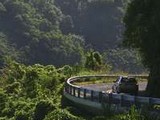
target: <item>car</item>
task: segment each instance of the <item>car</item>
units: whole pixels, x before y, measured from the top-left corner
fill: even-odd
[[[117,80],[113,82],[115,83],[113,84],[112,88],[112,92],[115,93],[125,93],[133,95],[137,95],[138,93],[138,86],[136,78],[132,77],[123,76],[119,76]]]

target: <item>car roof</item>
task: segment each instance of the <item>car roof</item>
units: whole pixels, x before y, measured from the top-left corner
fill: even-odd
[[[131,76],[118,76],[121,78],[127,78],[129,79],[132,78],[130,79],[134,78],[135,80],[135,77]]]

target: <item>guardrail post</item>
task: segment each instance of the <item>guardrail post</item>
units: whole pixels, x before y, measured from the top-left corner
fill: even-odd
[[[71,94],[71,86],[68,86],[69,90],[69,94]]]
[[[148,105],[149,109],[152,109],[153,107],[152,100],[153,99],[149,97],[149,99],[148,103],[149,101]]]
[[[71,95],[73,95],[73,88],[75,87],[71,86]]]
[[[120,103],[122,107],[124,104],[123,105],[124,102],[124,97],[125,96],[121,95]]]
[[[72,96],[72,86],[70,86],[70,93]]]
[[[102,100],[102,92],[99,92],[99,101],[101,104]]]
[[[134,103],[136,107],[137,105],[137,98],[138,97],[134,96]]]
[[[66,92],[69,93],[69,86],[70,85],[66,84]]]
[[[68,87],[66,83],[65,82],[64,91],[68,93],[67,91],[67,87]]]
[[[149,103],[147,104],[152,105],[152,98],[149,97],[149,102],[148,100]]]
[[[80,99],[80,88],[78,88],[78,96]]]
[[[92,89],[91,92],[91,101],[93,101],[94,100],[93,95],[94,91]]]
[[[73,96],[75,96],[76,95],[75,91],[76,89],[77,88],[73,87]]]
[[[84,99],[86,99],[86,89],[84,89]]]
[[[112,102],[112,93],[108,94],[108,104],[111,104]]]

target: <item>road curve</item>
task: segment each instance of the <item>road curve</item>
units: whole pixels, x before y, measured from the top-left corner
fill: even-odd
[[[102,91],[106,91],[111,90],[111,88],[113,84],[114,83],[100,83],[98,84],[94,84],[82,85],[82,87],[93,90]],[[139,91],[144,91],[146,89],[147,83],[148,82],[140,82],[138,83],[139,87]]]

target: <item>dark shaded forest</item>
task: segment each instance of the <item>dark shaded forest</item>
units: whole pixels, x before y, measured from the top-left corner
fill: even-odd
[[[143,68],[140,63],[140,59],[138,55],[135,51],[129,49],[125,50],[124,49],[121,43],[123,38],[122,35],[124,30],[124,26],[122,22],[122,19],[124,15],[126,6],[128,2],[127,0],[104,0],[100,1],[96,0],[49,0],[45,1],[41,0],[1,0],[0,5],[0,56],[1,54],[0,65],[3,66],[3,58],[8,57],[8,56],[17,61],[23,63],[27,65],[31,65],[37,63],[41,64],[46,65],[52,64],[58,67],[68,64],[69,65],[83,65],[85,58],[85,53],[91,50],[97,51],[101,53],[106,63],[111,65],[113,69],[117,71],[134,72],[142,72]],[[125,54],[131,54],[129,56]]]
[[[73,106],[67,107],[67,103],[63,97],[63,89],[67,78],[88,72],[93,73],[117,73],[125,72],[130,73],[143,73],[145,70],[141,62],[149,68],[150,72],[150,85],[148,90],[150,94],[159,97],[159,60],[159,31],[159,18],[156,18],[159,8],[159,2],[152,1],[148,0],[144,1],[134,0],[0,0],[0,119],[3,120],[107,120],[130,120],[143,119],[149,120],[148,115],[141,114],[142,110],[138,111],[135,107],[123,114],[102,114],[102,116],[98,116],[85,113]],[[154,43],[152,47],[149,46],[152,45],[152,38],[154,38]],[[155,23],[153,19],[157,20]],[[146,15],[149,19],[146,19]],[[154,30],[155,34],[152,34]]]

